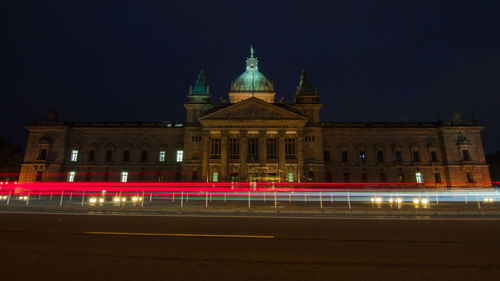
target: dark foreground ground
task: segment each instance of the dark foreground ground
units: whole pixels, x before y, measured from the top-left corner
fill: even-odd
[[[479,217],[415,218],[343,218],[243,217],[86,215],[0,213],[0,280],[500,280],[500,218]],[[182,236],[187,235],[244,235],[235,237]],[[112,232],[109,234],[90,234],[86,232]]]

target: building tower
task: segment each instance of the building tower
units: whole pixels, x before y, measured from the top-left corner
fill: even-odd
[[[317,89],[311,84],[305,71],[302,71],[299,84],[297,87],[296,93],[294,99],[294,107],[307,117],[311,123],[316,123],[320,122],[320,109],[323,105],[319,103],[319,95]]]
[[[187,96],[187,103],[184,105],[187,111],[186,122],[189,124],[197,124],[198,118],[204,114],[211,106],[211,96],[209,87],[206,80],[206,76],[204,70],[202,69],[199,74],[196,82],[194,87],[190,86],[189,92]]]

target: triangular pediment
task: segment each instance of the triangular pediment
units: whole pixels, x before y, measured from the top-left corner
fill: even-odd
[[[205,120],[306,120],[306,117],[296,113],[266,102],[254,97],[253,97],[208,114],[204,116],[200,117],[200,121]]]

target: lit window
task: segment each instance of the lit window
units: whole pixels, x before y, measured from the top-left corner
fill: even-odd
[[[420,172],[416,172],[415,177],[416,175],[416,182],[418,183],[422,183],[423,181],[422,173]]]
[[[177,162],[182,162],[183,160],[183,150],[177,150],[176,159]]]
[[[213,172],[212,181],[214,182],[218,182],[218,172]]]
[[[74,149],[71,152],[71,156],[70,161],[72,162],[76,162],[78,157],[78,150]]]
[[[361,162],[365,162],[366,160],[366,155],[365,151],[360,151],[359,157],[360,161]]]
[[[288,182],[294,182],[294,173],[293,172],[289,172],[288,175]]]
[[[72,171],[68,172],[68,174],[67,181],[70,182],[74,182],[74,180],[76,172],[75,171]]]
[[[126,171],[122,171],[120,181],[123,182],[127,182],[128,178],[128,172]]]
[[[159,152],[159,162],[165,162],[166,151],[163,150]]]

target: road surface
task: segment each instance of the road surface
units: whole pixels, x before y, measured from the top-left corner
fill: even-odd
[[[286,217],[254,217],[118,215],[0,213],[0,280],[455,280],[500,280],[500,218],[387,218],[324,217],[308,218]]]

